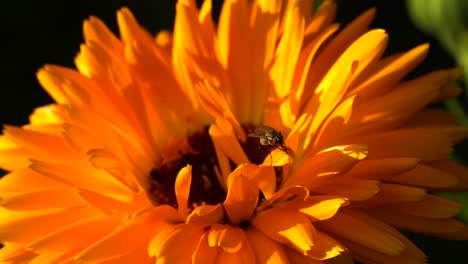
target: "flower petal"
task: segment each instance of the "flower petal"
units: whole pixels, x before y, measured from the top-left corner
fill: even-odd
[[[199,243],[194,253],[192,258],[193,264],[215,264],[217,260],[218,256],[218,255],[222,249],[218,247],[213,247],[209,246],[208,239],[208,234],[204,233],[201,238],[200,237]]]
[[[217,223],[221,221],[225,215],[224,214],[224,209],[222,205],[220,204],[216,204],[218,205],[202,205],[195,208],[190,214],[187,218],[186,222],[189,223]]]
[[[312,196],[308,196],[306,201],[302,202],[295,202],[290,206],[299,210],[298,211],[307,215],[313,221],[319,221],[328,219],[334,216],[340,207],[347,205],[347,200],[344,198],[327,195],[316,195]]]
[[[411,185],[421,186],[429,188],[443,188],[452,187],[457,185],[458,181],[457,177],[442,170],[437,169],[427,165],[418,164],[415,168],[409,171],[403,173],[386,178],[385,181],[400,183]]]
[[[83,205],[83,202],[80,198],[74,191],[70,190],[49,190],[45,191],[27,192],[13,196],[0,197],[0,204],[1,206],[10,210],[36,210],[53,209],[66,208],[78,206]]]
[[[38,253],[57,252],[64,252],[79,248],[85,247],[93,243],[110,232],[120,224],[121,220],[116,218],[98,216],[98,217],[87,219],[59,229],[34,242],[28,246],[28,248]]]
[[[367,209],[370,214],[400,229],[444,238],[457,239],[457,234],[466,237],[460,239],[466,239],[468,236],[468,231],[466,225],[462,222],[451,218],[433,219],[414,216],[380,208]]]
[[[365,158],[367,154],[367,146],[363,145],[348,145],[346,146],[336,146],[322,151],[312,156],[297,167],[293,174],[284,180],[284,186],[288,186],[296,184],[302,184],[310,186],[317,186],[327,181],[335,176],[346,172],[361,160]]]
[[[159,236],[156,236],[151,243],[148,250],[150,251],[154,251],[154,256],[158,259],[158,263],[184,263],[184,261],[191,261],[193,253],[194,253],[198,245],[204,230],[202,225],[181,225],[163,237]]]
[[[350,95],[359,94],[360,100],[365,100],[373,96],[384,94],[387,90],[391,88],[415,67],[422,62],[422,61],[426,56],[430,45],[426,43],[416,47],[404,54],[393,57],[390,59],[382,60],[377,67],[372,75],[347,94]]]
[[[307,256],[311,257],[315,259],[323,260],[328,259],[335,257],[339,255],[347,249],[342,245],[339,242],[323,232],[317,231],[317,239],[311,249],[307,251]]]
[[[254,181],[249,179],[245,176],[241,174],[236,175],[232,174],[228,179],[228,192],[225,200],[223,204],[226,213],[231,221],[236,224],[249,220],[254,211],[258,201],[258,196],[259,192],[258,187],[258,181]]]
[[[316,231],[314,227],[306,216],[296,210],[285,208],[274,208],[267,210],[260,213],[253,219],[252,224],[258,229],[272,239],[282,243],[287,243],[301,252],[305,252],[311,249],[316,240]]]
[[[389,233],[373,225],[370,225],[366,222],[343,212],[338,212],[330,219],[323,221],[316,222],[317,225],[323,230],[334,235],[339,238],[344,238],[365,246],[369,248],[385,254],[394,256],[398,255],[403,251],[405,247],[404,243],[400,241],[400,239]],[[348,227],[352,226],[352,228]]]
[[[211,248],[217,246],[222,248],[224,252],[234,253],[239,251],[243,247],[245,242],[246,242],[245,237],[245,233],[242,229],[228,225],[222,225],[216,224],[218,225],[212,225],[209,231],[208,236],[208,243]]]
[[[76,207],[72,208],[49,210],[38,210],[22,213],[7,211],[4,209],[0,209],[0,240],[2,241],[16,243],[30,243],[42,237],[55,230],[96,215],[97,211],[89,207]],[[41,228],[37,228],[39,222]]]
[[[190,190],[192,174],[192,166],[188,165],[187,166],[181,169],[178,174],[176,178],[175,187],[175,192],[178,206],[178,210],[182,218],[186,218],[188,214],[188,205]]]
[[[282,246],[277,242],[273,240],[267,236],[263,233],[255,229],[250,229],[245,232],[255,253],[256,263],[287,264],[289,263],[287,256],[286,256]]]
[[[379,187],[379,192],[370,198],[366,200],[358,201],[353,202],[351,206],[360,208],[361,207],[377,207],[385,205],[390,205],[394,204],[397,205],[401,203],[409,202],[413,202],[423,200],[427,194],[427,191],[424,189],[405,185],[384,183],[380,183],[378,187]]]
[[[443,198],[438,196],[432,195],[426,195],[424,199],[419,201],[410,202],[394,205],[386,206],[389,210],[396,211],[400,213],[415,216],[427,218],[447,218],[452,217],[458,214],[463,207],[463,203],[453,200]]]

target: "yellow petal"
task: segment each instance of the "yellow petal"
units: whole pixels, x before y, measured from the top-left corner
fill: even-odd
[[[345,198],[337,197],[329,195],[316,195],[312,196],[309,196],[306,201],[302,202],[295,202],[290,206],[299,210],[298,211],[307,215],[310,217],[311,221],[319,221],[328,219],[332,217],[337,212],[340,207],[347,205],[347,201]]]

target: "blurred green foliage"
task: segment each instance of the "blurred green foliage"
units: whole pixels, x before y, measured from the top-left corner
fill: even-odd
[[[436,37],[439,41],[455,59],[459,65],[464,68],[465,85],[468,85],[467,79],[468,73],[468,0],[406,0],[407,8],[411,18],[416,25],[422,30]],[[468,118],[462,104],[456,98],[446,101],[447,108],[458,117],[460,124],[464,126],[468,126]],[[457,217],[468,224],[468,193],[439,193],[440,196],[460,201],[466,205]],[[455,155],[453,159],[458,160]]]

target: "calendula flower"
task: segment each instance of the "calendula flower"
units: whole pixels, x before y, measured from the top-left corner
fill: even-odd
[[[352,263],[353,259],[366,263],[424,263],[426,256],[397,229],[407,230],[452,239],[468,239],[468,226],[452,218],[463,207],[460,203],[430,194],[431,190],[458,191],[468,189],[467,168],[446,159],[453,145],[468,134],[467,129],[456,126],[454,118],[446,111],[423,108],[429,104],[456,95],[461,90],[448,84],[460,77],[460,69],[440,70],[410,81],[402,81],[403,77],[424,59],[429,45],[424,44],[404,53],[382,58],[388,37],[383,29],[367,29],[376,11],[371,9],[343,28],[333,22],[336,6],[332,1],[326,1],[312,14],[312,1],[225,0],[217,25],[212,20],[211,1],[206,0],[199,10],[193,0],[178,0],[174,32],[160,32],[154,37],[142,28],[126,7],[117,13],[121,39],[113,35],[98,18],[92,17],[84,23],[85,43],[75,61],[77,70],[48,65],[38,72],[38,80],[57,103],[36,109],[24,127],[5,126],[0,142],[0,166],[10,172],[0,182],[0,240],[6,245],[0,251],[0,263]]]

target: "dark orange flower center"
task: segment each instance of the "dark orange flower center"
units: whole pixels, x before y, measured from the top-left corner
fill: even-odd
[[[149,197],[154,205],[166,204],[177,207],[174,185],[179,171],[188,164],[192,166],[192,179],[189,200],[189,206],[204,204],[215,204],[222,203],[226,197],[226,193],[220,184],[216,175],[215,169],[219,170],[218,161],[213,143],[207,130],[192,134],[187,137],[189,143],[192,150],[188,153],[182,154],[180,158],[171,162],[167,163],[160,167],[152,169],[149,174],[150,178]],[[241,144],[243,149],[250,161],[255,164],[261,164],[266,157],[274,147],[272,146],[262,146],[258,138],[248,137],[246,142]],[[246,134],[252,133],[255,127],[251,125],[244,125],[243,127]],[[231,170],[235,169],[236,165],[231,162]],[[281,175],[280,170],[277,168],[277,175]]]

